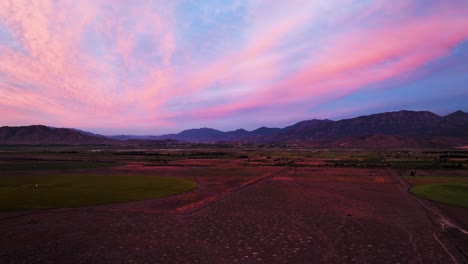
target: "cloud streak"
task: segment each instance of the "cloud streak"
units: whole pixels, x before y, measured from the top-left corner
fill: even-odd
[[[363,108],[344,98],[369,91],[368,105],[374,110],[394,110],[400,104],[373,100],[371,95],[380,89],[385,92],[402,91],[389,85],[396,80],[402,85],[411,83],[404,97],[425,103],[434,95],[418,92],[414,84],[430,77],[423,74],[426,66],[445,59],[444,65],[455,65],[453,70],[431,70],[440,78],[463,79],[463,66],[456,61],[467,54],[468,5],[463,1],[380,1],[289,1],[225,1],[221,3],[195,3],[188,1],[136,1],[130,5],[127,1],[68,1],[40,0],[36,1],[6,0],[0,3],[0,31],[0,121],[3,125],[41,123],[48,125],[76,127],[106,133],[120,130],[127,133],[166,133],[192,127],[210,126],[222,129],[234,129],[248,124],[250,129],[265,125],[279,125],[316,115],[329,118],[347,113],[351,116]],[[324,106],[342,100],[347,103],[340,109],[330,110],[328,115],[323,113]],[[453,95],[444,97],[447,105],[464,86],[451,88]],[[467,105],[456,103],[452,108],[466,110]]]

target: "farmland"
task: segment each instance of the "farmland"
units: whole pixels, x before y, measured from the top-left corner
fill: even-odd
[[[461,182],[456,182],[442,183],[419,185],[411,188],[411,192],[419,196],[430,200],[447,203],[448,204],[464,207],[468,207],[468,180],[465,180]]]
[[[464,220],[468,209],[419,198],[408,191],[413,185],[420,186],[424,183],[440,183],[447,184],[468,179],[466,152],[454,150],[378,150],[301,148],[288,146],[226,145],[193,145],[176,147],[21,147],[3,147],[0,152],[2,207],[12,209],[1,213],[0,263],[79,263],[349,263],[463,263],[464,258],[467,224]],[[56,204],[55,209],[36,207],[25,211],[17,192],[5,192],[5,185],[35,190],[35,183],[42,180],[53,181],[52,187],[58,186],[60,182],[70,180],[85,189],[96,190],[97,196],[87,195],[85,204]],[[125,187],[132,183],[141,183],[134,190],[140,196],[121,200],[106,200],[95,204],[88,201],[106,197],[121,197],[116,193],[129,192]],[[177,188],[165,193],[159,191],[171,189],[160,183],[169,179],[182,181],[182,189]],[[54,196],[53,201],[74,195],[74,191],[64,190],[61,198]],[[107,184],[116,184],[115,192],[105,192]],[[440,226],[448,220],[451,225]],[[46,184],[41,191],[47,192]]]
[[[0,211],[8,211],[32,209],[42,209],[75,207],[133,201],[134,200],[155,199],[160,197],[187,191],[196,188],[196,183],[184,179],[142,176],[82,175],[65,176],[61,175],[56,175],[52,176],[24,176],[20,177],[10,176],[3,176],[1,180],[0,191]]]

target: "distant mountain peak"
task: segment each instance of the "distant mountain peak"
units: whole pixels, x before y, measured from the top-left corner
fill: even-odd
[[[186,131],[217,131],[221,132],[220,131],[212,128],[204,127],[200,127],[202,128],[195,128],[183,130]]]
[[[281,129],[279,128],[270,128],[263,126],[250,132],[252,136],[265,136],[274,134],[278,133]]]
[[[87,134],[88,132],[73,130],[75,129],[49,127],[42,125],[30,125],[32,126],[8,127],[0,127],[0,144],[12,145],[13,144],[36,145],[47,145],[58,144],[71,145],[94,144],[111,144],[115,142],[112,139],[94,136]]]
[[[428,111],[423,111],[405,110],[402,110],[398,111],[392,111],[388,112],[378,113],[367,115],[357,117],[355,118],[365,117],[384,116],[423,116],[440,117],[440,116],[432,112]]]
[[[452,113],[442,118],[447,122],[460,124],[464,124],[468,125],[468,113],[459,110],[457,111]]]
[[[468,115],[468,113],[465,112],[461,110],[457,110],[459,111],[456,111],[446,116],[464,116]]]

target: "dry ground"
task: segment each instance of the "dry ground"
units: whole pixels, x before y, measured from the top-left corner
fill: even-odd
[[[123,174],[132,173],[182,177],[197,181],[200,187],[197,191],[157,200],[84,208],[0,214],[0,263],[462,263],[468,260],[457,250],[467,244],[468,234],[461,233],[459,223],[448,221],[438,208],[407,193],[405,183],[391,170],[383,169],[333,168],[296,168],[266,167],[250,168],[208,167],[200,168],[127,165],[123,167],[95,169],[76,173],[93,172]]]

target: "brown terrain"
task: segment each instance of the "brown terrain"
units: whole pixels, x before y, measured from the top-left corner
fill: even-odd
[[[200,184],[198,190],[160,199],[91,207],[36,211],[8,212],[0,214],[0,263],[467,263],[467,227],[457,220],[449,219],[439,206],[413,196],[407,192],[408,185],[390,168],[256,167],[240,167],[236,164],[206,167],[146,166],[131,163],[120,167],[82,170],[69,173],[96,173],[123,174],[133,173],[188,178]],[[20,176],[23,172],[11,172]],[[42,172],[29,172],[38,175]]]

